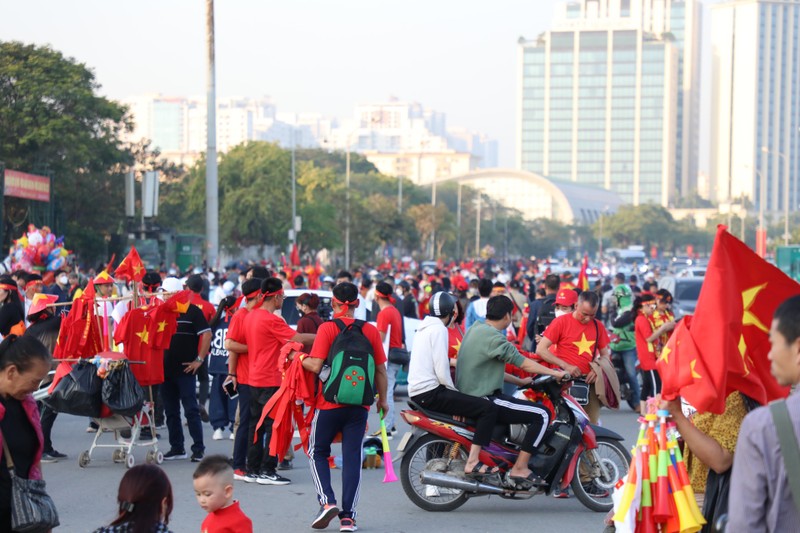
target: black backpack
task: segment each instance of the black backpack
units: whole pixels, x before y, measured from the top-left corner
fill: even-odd
[[[540,309],[537,315],[536,324],[536,334],[541,335],[550,323],[556,318],[555,311],[555,295],[548,295],[544,300]]]
[[[340,331],[331,346],[325,365],[330,367],[330,373],[323,386],[323,397],[329,402],[346,405],[361,405],[368,406],[374,404],[375,390],[374,384],[375,364],[372,343],[367,339],[362,330],[365,321],[356,320],[347,327],[341,319],[333,320]]]

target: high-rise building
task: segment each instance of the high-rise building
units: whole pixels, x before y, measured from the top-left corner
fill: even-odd
[[[651,202],[668,205],[680,194],[696,189],[697,167],[699,84],[700,7],[696,0],[579,0],[560,5],[552,28],[532,40],[519,41],[517,167],[558,179],[595,185],[617,192],[625,201],[636,204]]]
[[[766,212],[798,209],[798,174],[800,162],[800,40],[800,0],[738,0],[715,5],[712,9],[712,46],[713,62],[711,139],[711,194],[715,200],[726,203],[748,197],[759,210],[763,206]]]

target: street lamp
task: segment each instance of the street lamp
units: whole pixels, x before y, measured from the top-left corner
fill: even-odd
[[[753,168],[754,172],[758,175],[760,182],[759,205],[759,224],[756,237],[756,252],[763,257],[766,253],[766,231],[764,218],[766,189],[766,181],[764,178],[762,173],[757,169]],[[763,248],[761,243],[763,238]]]
[[[291,174],[292,196],[292,213],[290,237],[292,245],[296,245],[297,239],[297,226],[296,222],[297,218],[296,207],[296,167],[295,163],[296,137],[296,127],[293,123],[292,128],[291,163]]]
[[[784,245],[788,246],[790,237],[789,230],[789,173],[786,171],[784,178],[784,233],[783,237],[784,239]],[[771,150],[766,146],[762,146],[761,149],[762,153],[767,154],[773,153],[783,158],[785,170],[788,170],[788,161],[785,154],[777,150]]]

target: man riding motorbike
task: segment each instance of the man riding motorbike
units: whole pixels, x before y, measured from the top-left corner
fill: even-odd
[[[507,483],[528,487],[542,482],[530,469],[528,465],[533,452],[542,439],[550,421],[549,411],[541,404],[518,399],[502,393],[505,365],[509,363],[531,373],[551,375],[561,379],[569,379],[570,374],[561,370],[550,369],[522,356],[514,345],[508,341],[504,332],[512,321],[513,303],[508,297],[501,295],[488,299],[485,323],[476,322],[467,331],[462,342],[456,368],[457,388],[463,393],[474,396],[486,397],[498,407],[497,422],[503,424],[526,424],[527,428],[521,450],[513,467],[507,474]]]

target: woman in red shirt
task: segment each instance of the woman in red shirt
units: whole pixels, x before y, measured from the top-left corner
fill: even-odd
[[[645,415],[645,400],[649,397],[660,398],[661,380],[656,368],[657,352],[657,343],[660,336],[668,330],[668,323],[654,329],[651,318],[656,308],[656,298],[651,294],[643,294],[635,299],[632,312],[636,315],[635,326],[635,336],[638,359],[642,373],[643,381],[640,398],[641,398],[640,406],[642,414]]]

